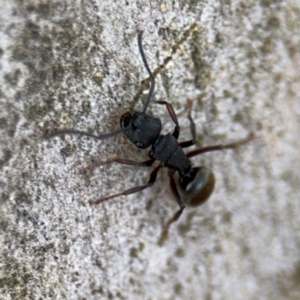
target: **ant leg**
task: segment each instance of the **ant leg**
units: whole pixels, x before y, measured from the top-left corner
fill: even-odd
[[[142,162],[138,162],[122,158],[116,157],[106,161],[92,160],[90,164],[80,170],[84,173],[89,173],[93,172],[96,168],[102,165],[105,165],[114,162],[126,165],[139,166],[144,167],[148,167],[152,166],[155,161],[155,159],[153,158]]]
[[[112,158],[106,161],[99,161],[98,163],[99,165],[108,164],[114,162],[127,165],[140,166],[144,167],[148,167],[152,166],[152,165],[155,161],[155,159],[153,158],[150,159],[142,162],[139,162],[122,158],[116,157],[114,158]]]
[[[163,166],[164,165],[159,165],[151,172],[150,177],[148,183],[145,185],[140,186],[129,189],[124,191],[124,192],[108,196],[99,199],[95,201],[92,201],[91,204],[96,205],[103,202],[108,200],[119,196],[132,194],[143,190],[147,188],[152,186],[156,180],[158,172]]]
[[[178,220],[182,213],[185,208],[185,205],[180,196],[177,189],[176,183],[174,177],[175,172],[171,170],[169,170],[169,174],[168,172],[170,183],[171,189],[173,193],[180,208],[175,213],[168,221],[165,225],[162,232],[159,240],[159,244],[162,244],[167,238],[170,225]]]
[[[152,166],[155,161],[155,159],[153,158],[150,159],[142,162],[138,162],[126,159],[116,157],[108,161],[109,162],[116,162],[121,164],[130,165],[146,167],[148,167]]]
[[[196,127],[191,115],[192,102],[193,101],[189,99],[187,102],[188,112],[188,118],[190,122],[190,128],[192,136],[192,140],[187,141],[179,143],[179,146],[182,148],[190,147],[191,146],[195,144],[196,144]]]
[[[187,153],[186,154],[187,157],[190,158],[198,155],[204,153],[213,151],[217,151],[225,149],[233,149],[241,145],[245,144],[255,137],[253,133],[250,133],[246,139],[240,141],[227,144],[224,145],[222,144],[210,146],[205,147],[193,150]]]
[[[165,101],[155,101],[155,103],[163,105],[166,105],[166,107],[170,116],[175,124],[175,130],[174,128],[173,136],[177,139],[178,139],[180,132],[180,127],[177,118],[176,114],[172,106],[172,105]]]

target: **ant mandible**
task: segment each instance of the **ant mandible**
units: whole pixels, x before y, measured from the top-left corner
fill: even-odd
[[[191,140],[178,143],[178,139],[180,132],[180,127],[172,105],[165,101],[156,101],[156,104],[165,105],[170,116],[175,125],[174,131],[165,135],[160,134],[162,128],[160,119],[149,116],[146,112],[154,92],[155,86],[155,79],[148,65],[142,46],[142,31],[138,35],[138,45],[140,54],[151,81],[149,92],[142,112],[136,111],[130,111],[123,114],[120,119],[120,129],[107,134],[97,135],[92,134],[75,130],[63,130],[54,132],[47,136],[47,138],[65,134],[73,134],[90,137],[101,140],[109,138],[123,132],[130,141],[137,147],[141,149],[145,149],[151,146],[149,154],[150,159],[142,162],[138,162],[122,158],[114,158],[109,161],[127,165],[149,167],[156,161],[160,162],[151,173],[147,184],[129,189],[117,194],[106,196],[90,203],[96,205],[113,198],[124,195],[129,195],[143,190],[153,185],[156,180],[158,172],[164,167],[168,168],[168,174],[171,189],[179,206],[178,210],[169,220],[163,228],[162,239],[167,237],[169,226],[174,222],[178,220],[186,206],[198,206],[202,204],[209,198],[213,191],[215,184],[215,178],[213,172],[205,166],[193,167],[190,158],[208,152],[234,148],[249,141],[253,136],[251,134],[244,140],[223,145],[222,144],[204,147],[184,153],[183,149],[196,144],[196,127],[191,115],[191,101],[188,103],[189,109],[188,117],[190,122],[190,128],[192,136]],[[173,178],[176,172],[179,174],[178,179]]]

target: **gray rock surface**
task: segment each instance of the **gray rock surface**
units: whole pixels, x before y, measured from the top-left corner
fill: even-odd
[[[300,292],[300,138],[300,4],[296,1],[106,1],[3,1],[0,5],[0,293],[2,299],[298,299]],[[217,181],[215,191],[208,202],[199,208],[187,209],[178,222],[171,227],[168,241],[158,246],[158,239],[163,225],[177,208],[168,185],[167,172],[163,171],[152,188],[130,196],[113,199],[96,207],[90,206],[89,201],[147,182],[149,170],[114,164],[99,167],[92,171],[88,167],[94,159],[104,160],[114,155],[139,160],[145,159],[148,151],[139,151],[120,135],[109,140],[99,141],[84,137],[66,135],[47,140],[42,136],[50,130],[72,128],[96,133],[109,132],[118,128],[120,115],[128,108],[140,109],[147,93],[147,74],[138,52],[137,31],[144,30],[143,44],[150,67],[156,74],[157,87],[154,98],[169,101],[173,105],[181,125],[180,141],[190,139],[186,105],[188,98],[193,101],[193,117],[197,126],[198,146],[238,141],[254,131],[256,139],[237,149],[206,154],[193,159],[195,165],[205,164],[214,170]],[[165,109],[152,103],[148,112],[162,119],[165,132],[171,131],[174,126]]]

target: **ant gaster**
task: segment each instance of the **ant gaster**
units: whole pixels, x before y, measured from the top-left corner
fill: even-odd
[[[51,137],[64,134],[75,134],[83,136],[87,136],[101,140],[106,139],[123,132],[130,141],[137,147],[141,149],[145,149],[151,146],[149,154],[150,159],[143,162],[138,162],[121,158],[113,158],[108,162],[115,162],[127,165],[150,167],[156,161],[161,162],[151,173],[147,184],[129,189],[124,192],[104,197],[92,202],[92,204],[98,204],[115,197],[132,194],[143,190],[153,185],[156,180],[159,170],[163,167],[168,168],[168,173],[171,189],[179,206],[179,210],[169,219],[164,228],[162,234],[162,239],[166,238],[170,224],[178,220],[186,205],[195,206],[203,204],[210,197],[215,185],[215,178],[211,170],[206,167],[193,167],[190,158],[206,152],[234,148],[249,141],[252,137],[252,133],[244,140],[224,145],[217,145],[199,148],[184,154],[183,148],[189,147],[196,144],[196,127],[191,116],[191,101],[188,102],[190,127],[192,136],[191,140],[178,143],[178,139],[180,132],[180,127],[175,113],[172,106],[168,102],[162,101],[156,101],[157,104],[165,105],[171,118],[175,125],[174,131],[165,135],[160,134],[162,128],[160,119],[147,115],[146,111],[153,95],[155,84],[155,79],[148,65],[142,46],[142,31],[138,35],[138,43],[139,51],[146,69],[150,77],[151,83],[149,92],[142,112],[136,111],[131,111],[127,112],[121,116],[120,123],[121,129],[107,134],[97,135],[74,130],[67,130],[57,131],[47,136]],[[177,179],[173,177],[177,171],[179,175]]]

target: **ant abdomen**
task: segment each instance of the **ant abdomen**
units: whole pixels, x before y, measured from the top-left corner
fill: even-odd
[[[214,189],[215,183],[215,178],[213,172],[209,169],[205,167],[193,167],[189,173],[189,176],[183,176],[179,178],[179,190],[183,197],[185,203],[190,206],[198,206],[204,203],[209,198],[212,193]]]

